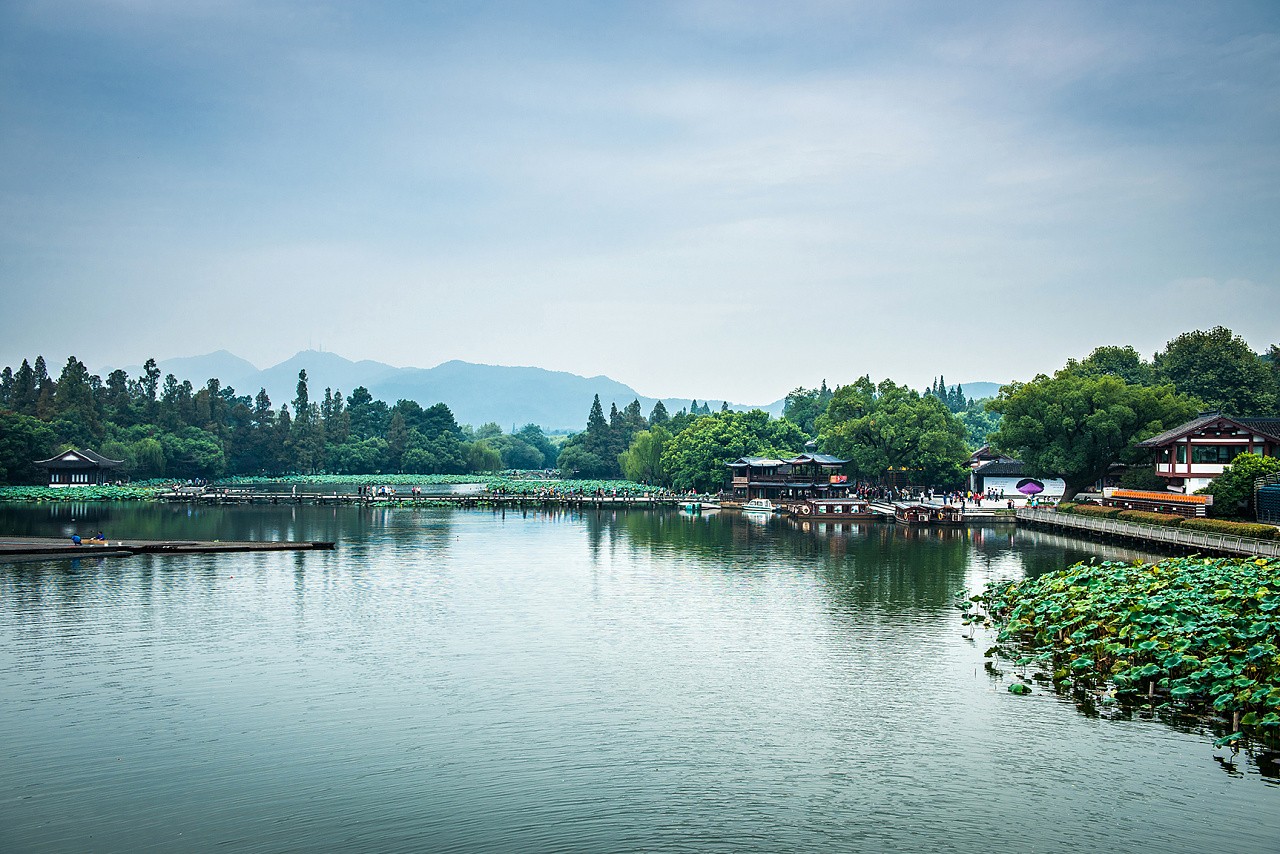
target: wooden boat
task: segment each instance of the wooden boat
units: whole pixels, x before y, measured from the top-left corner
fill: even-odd
[[[894,506],[895,514],[895,521],[908,525],[920,526],[924,525],[945,526],[960,525],[964,523],[964,517],[962,509],[951,505],[911,502],[895,502]]]
[[[779,509],[771,500],[764,498],[754,498],[745,503],[741,509],[747,512],[768,513],[772,513]]]
[[[871,521],[881,519],[881,515],[873,511],[868,501],[855,498],[826,498],[822,499],[810,499],[790,506],[790,513],[797,518],[814,521]]]

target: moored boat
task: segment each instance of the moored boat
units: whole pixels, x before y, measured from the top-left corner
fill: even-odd
[[[741,509],[747,512],[768,513],[772,513],[779,509],[771,500],[764,498],[755,498],[746,502]]]
[[[838,498],[810,499],[790,506],[790,514],[798,518],[816,521],[868,521],[880,519],[881,515],[871,509],[870,502],[859,498]]]
[[[909,525],[937,525],[941,526],[960,525],[964,523],[964,515],[961,508],[950,505],[914,502],[894,502],[894,513],[895,521]]]

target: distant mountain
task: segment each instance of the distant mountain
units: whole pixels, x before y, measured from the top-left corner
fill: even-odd
[[[964,383],[960,384],[966,397],[970,399],[977,400],[988,398],[993,398],[997,396],[1002,383],[979,381],[980,382]]]
[[[646,415],[658,400],[640,395],[630,386],[605,376],[587,377],[533,367],[509,367],[450,361],[432,368],[397,367],[369,360],[354,362],[330,352],[304,351],[277,365],[261,370],[225,350],[203,356],[170,359],[157,363],[163,375],[172,373],[180,380],[189,380],[198,387],[214,376],[241,394],[253,395],[265,387],[275,407],[294,400],[299,370],[307,370],[310,399],[319,400],[325,388],[341,390],[345,397],[356,387],[365,386],[375,398],[391,403],[401,399],[413,400],[424,406],[444,401],[460,423],[480,424],[493,421],[507,430],[532,422],[548,430],[582,430],[594,396],[598,393],[606,413],[613,402],[620,408],[638,398]],[[689,399],[662,398],[671,414],[692,404]],[[784,402],[780,400],[758,407],[780,416]],[[124,368],[131,377],[142,373],[140,365]],[[718,409],[723,401],[698,399]],[[745,409],[757,407],[730,403],[730,408]]]

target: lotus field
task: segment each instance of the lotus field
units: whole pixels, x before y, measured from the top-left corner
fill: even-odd
[[[0,501],[37,502],[137,501],[154,499],[165,489],[157,486],[141,486],[137,485],[119,486],[102,485],[104,486],[70,486],[55,488],[44,486],[0,486]]]
[[[1274,742],[1280,734],[1280,560],[1190,557],[1165,559],[1155,564],[1116,562],[1078,564],[1065,570],[1022,581],[997,583],[963,603],[966,624],[997,624],[997,643],[986,654],[1050,671],[1055,685],[1092,692],[1104,703],[1155,703],[1192,714],[1220,714]]]

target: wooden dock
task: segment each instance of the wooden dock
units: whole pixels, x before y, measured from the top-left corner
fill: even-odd
[[[1038,526],[1070,530],[1088,536],[1129,541],[1139,544],[1172,549],[1186,553],[1200,553],[1239,556],[1280,557],[1280,541],[1256,539],[1232,534],[1190,530],[1173,527],[1147,525],[1113,519],[1099,519],[1040,509],[1019,509],[1016,514],[1019,525]]]
[[[159,541],[147,540],[83,540],[79,546],[64,538],[20,537],[0,537],[0,559],[19,557],[81,557],[126,556],[141,554],[196,554],[230,552],[333,550],[336,545],[332,542],[278,541],[216,541],[172,540]]]

